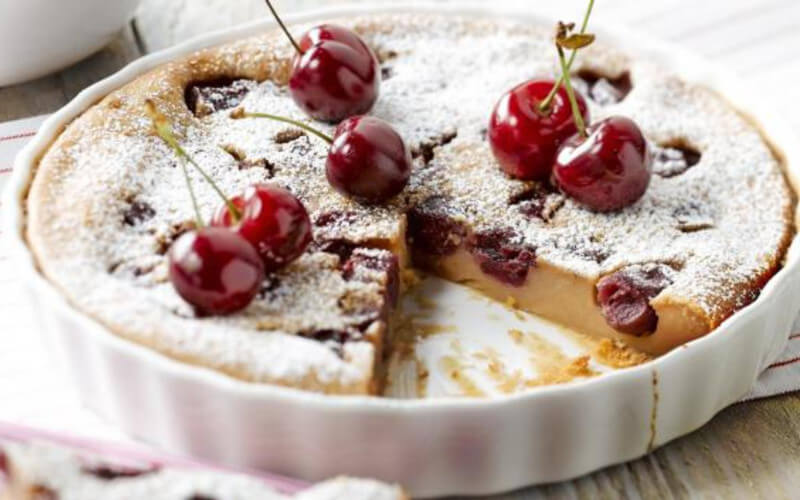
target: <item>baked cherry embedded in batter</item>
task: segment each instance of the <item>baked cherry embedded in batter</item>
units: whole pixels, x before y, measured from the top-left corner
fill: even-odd
[[[310,218],[303,204],[290,192],[280,187],[265,185],[257,185],[247,188],[243,195],[232,198],[231,202],[239,212],[239,218],[231,217],[228,205],[224,203],[212,218],[211,226],[229,227],[253,245],[262,259],[266,272],[272,272],[288,264],[296,259],[305,251],[312,239],[312,232]]]
[[[377,203],[388,199],[400,193],[408,183],[411,171],[411,155],[402,138],[391,125],[380,119],[368,116],[357,116],[346,119],[336,128],[326,164],[326,175],[331,185],[340,192],[365,203]]]
[[[657,295],[672,282],[667,266],[647,264],[629,266],[602,278],[597,284],[597,299],[606,322],[614,329],[623,333],[640,336],[654,332],[657,328],[658,316],[649,301]]]
[[[332,25],[323,25],[313,28],[301,38],[301,43],[297,43],[283,24],[270,2],[267,1],[268,6],[298,53],[292,63],[292,70],[289,81],[289,88],[295,103],[313,118],[324,121],[335,122],[351,116],[369,111],[378,97],[381,77],[379,63],[375,54],[358,35],[344,27]]]
[[[563,192],[591,209],[602,212],[615,211],[630,205],[637,201],[645,192],[649,184],[651,176],[651,158],[645,138],[637,125],[631,119],[615,116],[603,120],[589,127],[588,138],[576,133],[562,145],[553,168],[553,181]]]
[[[182,298],[194,306],[199,314],[210,315],[221,315],[233,313],[248,306],[258,292],[265,276],[263,263],[255,249],[248,241],[238,234],[226,228],[206,227],[186,233],[173,244],[169,252],[169,277],[175,289]]]
[[[562,142],[578,131],[570,107],[570,103],[565,88],[561,85],[550,100],[546,102],[556,82],[544,79],[536,79],[521,84],[504,95],[497,104],[491,116],[488,131],[488,138],[493,153],[501,168],[511,177],[526,180],[546,180],[550,177],[551,171],[558,149]],[[589,120],[588,108],[584,99],[578,95],[578,106],[585,122]]]

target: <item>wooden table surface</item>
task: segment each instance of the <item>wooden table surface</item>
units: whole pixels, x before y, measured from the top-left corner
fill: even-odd
[[[800,394],[738,404],[723,411],[701,430],[668,444],[643,459],[609,468],[571,482],[533,488],[497,497],[503,499],[564,498],[800,498]],[[597,0],[596,17],[626,23],[658,37],[682,43],[694,51],[729,67],[796,127],[800,132],[800,2],[793,0],[658,0]],[[88,85],[113,72],[139,56],[211,29],[220,28],[267,15],[261,0],[144,0],[137,16],[106,49],[64,71],[32,82],[0,89],[0,122],[55,111]],[[492,0],[549,12],[566,19],[578,19],[585,4],[584,0],[549,1],[543,0]],[[344,2],[337,0],[276,0],[276,5],[284,12]]]

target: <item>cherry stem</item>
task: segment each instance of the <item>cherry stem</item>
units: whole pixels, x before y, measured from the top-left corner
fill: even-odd
[[[227,197],[213,180],[194,160],[179,144],[174,134],[172,127],[166,117],[156,109],[155,104],[150,100],[146,100],[146,106],[147,112],[153,122],[154,128],[157,134],[184,162],[182,165],[189,189],[196,215],[201,227],[204,226],[202,218],[199,211],[197,202],[189,177],[188,172],[185,166],[185,162],[190,163],[203,177],[226,204],[234,223],[238,222],[241,216],[238,209]]]
[[[265,0],[267,5],[273,16],[287,37],[298,53],[301,57],[304,53],[304,52],[289,31],[273,6],[270,0]]]
[[[557,45],[558,54],[567,93],[572,110],[575,123],[578,131],[581,136],[585,138],[587,137],[586,127],[578,104],[568,71],[567,64],[563,48],[559,45]]]
[[[548,111],[558,90],[564,83],[564,73],[562,69],[562,73],[559,77],[549,93],[539,106],[539,110],[543,112]],[[588,22],[594,6],[594,0],[590,0],[582,22],[580,33],[584,34],[588,27]],[[571,54],[567,64],[567,72],[571,68],[577,55],[578,49],[574,49]]]
[[[197,227],[202,229],[205,225],[205,223],[200,212],[197,200],[190,177],[188,173],[188,169],[186,167],[186,162],[181,160],[181,165],[184,176],[190,196],[191,201],[195,215]]]
[[[231,118],[235,119],[248,118],[265,118],[293,125],[315,135],[329,144],[333,144],[333,138],[330,136],[308,125],[299,121],[277,115],[265,113],[247,112],[241,109],[231,112]]]

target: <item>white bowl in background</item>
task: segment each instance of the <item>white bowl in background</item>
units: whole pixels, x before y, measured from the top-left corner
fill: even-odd
[[[14,262],[33,301],[47,344],[71,375],[85,404],[130,434],[168,450],[231,466],[263,469],[312,480],[347,474],[400,482],[416,497],[461,494],[484,495],[533,484],[569,479],[606,466],[640,457],[658,446],[693,431],[748,392],[759,374],[782,352],[798,309],[800,290],[800,238],[794,238],[783,268],[768,282],[757,300],[728,319],[718,329],[649,363],[597,377],[508,396],[485,399],[453,399],[397,400],[358,396],[328,396],[268,385],[246,383],[203,368],[184,364],[121,338],[70,305],[61,293],[40,274],[24,238],[24,199],[38,160],[64,126],[104,96],[156,66],[199,49],[263,32],[274,24],[270,21],[259,22],[207,35],[141,59],[86,90],[49,119],[16,159],[14,172],[3,198],[4,229]],[[619,26],[596,23],[592,29],[606,42],[637,56],[656,60],[687,80],[711,87],[753,118],[782,154],[791,180],[800,178],[800,147],[791,128],[766,109],[756,93],[738,87],[738,79],[674,45],[663,44]],[[550,25],[553,21],[527,12],[499,10],[490,6],[398,4],[380,7],[350,6],[286,17],[289,22],[306,22],[371,13],[402,12],[461,14],[484,18],[497,16]]]
[[[106,45],[133,15],[140,0],[0,0],[0,87],[30,80],[60,69],[78,61]]]

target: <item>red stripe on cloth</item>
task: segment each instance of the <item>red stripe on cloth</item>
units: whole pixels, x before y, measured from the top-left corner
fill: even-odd
[[[780,367],[792,364],[800,361],[800,357],[797,357],[793,358],[778,362],[772,364],[767,367],[769,369]]]
[[[0,137],[0,142],[8,141],[13,140],[31,137],[35,135],[37,133],[34,131],[32,132],[26,132],[9,136]]]
[[[0,169],[0,174],[4,174],[9,173],[12,171],[12,168],[9,167],[9,168]]]

